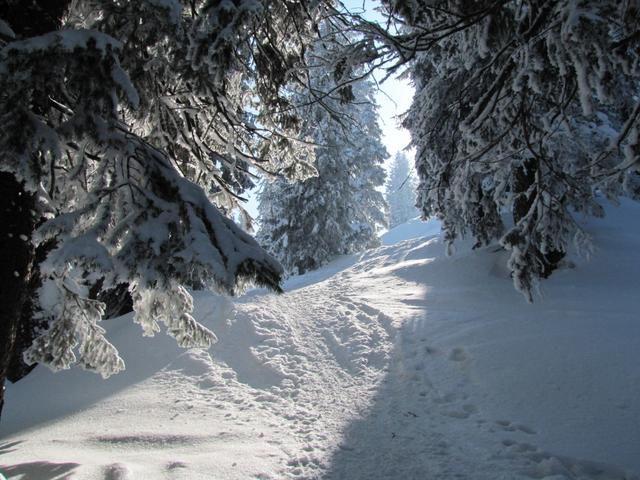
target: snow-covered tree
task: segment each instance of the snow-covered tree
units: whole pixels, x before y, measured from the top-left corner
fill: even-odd
[[[28,362],[42,362],[54,369],[67,368],[75,362],[108,377],[125,366],[99,325],[105,305],[89,296],[90,289],[106,290],[126,283],[134,299],[135,318],[147,336],[159,330],[161,322],[182,346],[208,346],[216,337],[191,317],[192,301],[185,286],[209,287],[231,295],[249,281],[278,290],[282,267],[227,217],[238,205],[239,194],[253,183],[250,168],[302,177],[312,171],[312,150],[293,140],[298,137],[300,120],[289,100],[288,84],[304,84],[305,53],[328,2],[259,0],[209,1],[150,0],[116,2],[108,0],[4,0],[0,2],[0,179],[3,195],[1,249],[5,252],[0,279],[0,391],[20,327],[25,321],[39,324],[38,336],[24,354]]]
[[[578,0],[541,1],[389,0],[385,3],[400,32],[392,35],[373,23],[362,27],[373,34],[359,46],[362,52],[377,48],[376,55],[388,62],[394,61],[391,71],[408,65],[415,88],[415,97],[404,123],[412,135],[419,181],[418,202],[424,216],[439,215],[448,241],[470,232],[481,246],[497,238],[511,254],[508,262],[516,287],[529,298],[539,278],[549,276],[573,240],[580,248],[588,248],[589,240],[574,220],[577,213],[603,215],[598,197],[640,196],[639,118],[638,80],[640,72],[640,10],[634,2],[613,0],[582,1]],[[502,212],[512,212],[512,219],[505,223]]]
[[[265,184],[260,194],[260,228],[258,239],[282,264],[291,274],[300,274],[320,267],[339,255],[361,250],[378,244],[377,232],[386,223],[384,217],[385,201],[378,187],[383,185],[385,176],[382,164],[388,155],[381,141],[381,131],[377,121],[373,84],[366,80],[350,85],[351,102],[347,105],[337,92],[323,99],[322,104],[312,103],[305,111],[304,133],[316,144],[315,152],[317,175],[300,182],[291,182],[281,178]],[[336,81],[318,69],[312,76],[312,89],[331,91],[335,86]],[[308,94],[299,98],[301,104],[310,103]]]
[[[388,220],[389,228],[392,228],[409,220],[420,214],[415,206],[416,200],[415,186],[413,173],[407,156],[402,152],[398,152],[394,158],[387,181],[385,197],[388,205]]]

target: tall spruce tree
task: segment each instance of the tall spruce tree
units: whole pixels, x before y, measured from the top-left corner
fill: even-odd
[[[328,1],[239,0],[231,2],[148,0],[115,2],[104,0],[1,0],[0,13],[0,185],[5,196],[0,217],[3,258],[0,273],[0,394],[22,330],[35,326],[37,337],[31,345],[18,345],[28,363],[41,362],[56,370],[77,363],[108,377],[125,366],[99,325],[105,307],[94,295],[126,283],[132,295],[136,321],[146,335],[153,335],[163,322],[181,346],[209,345],[216,337],[191,317],[192,300],[185,286],[209,287],[231,295],[250,281],[278,290],[282,267],[227,217],[238,207],[239,194],[252,183],[251,165],[257,170],[303,176],[311,171],[312,150],[293,140],[299,136],[300,119],[290,103],[289,84],[303,85],[306,49],[316,35],[316,25],[331,7]]]
[[[388,223],[390,229],[409,220],[419,215],[419,211],[416,207],[416,191],[415,179],[407,156],[402,152],[398,152],[394,158],[390,171],[386,186],[386,199],[388,206]]]
[[[381,141],[381,131],[377,121],[373,84],[365,80],[351,85],[352,102],[346,105],[337,93],[324,99],[324,108],[315,103],[306,109],[304,132],[316,145],[315,152],[317,175],[298,183],[280,179],[264,185],[259,197],[260,227],[258,239],[282,264],[289,273],[296,274],[319,268],[339,255],[355,252],[378,244],[378,232],[385,223],[385,202],[379,187],[383,185],[385,176],[382,164],[388,155]],[[320,70],[311,79],[313,88],[331,91],[336,82]],[[299,102],[308,104],[308,98],[303,96]]]

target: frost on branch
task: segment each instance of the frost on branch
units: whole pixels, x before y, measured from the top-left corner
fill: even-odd
[[[377,245],[379,229],[386,224],[384,212],[387,203],[379,189],[384,183],[385,174],[382,165],[388,155],[381,141],[381,131],[374,101],[374,85],[367,80],[349,83],[349,96],[335,89],[337,80],[328,76],[326,70],[317,68],[310,72],[311,92],[302,92],[295,98],[303,107],[304,117],[303,132],[314,141],[317,175],[300,182],[293,183],[281,178],[263,186],[260,196],[261,227],[258,237],[262,244],[280,260],[289,273],[298,274],[318,268],[339,255],[358,251]],[[335,57],[334,52],[324,44],[316,46],[310,54],[312,64],[318,65]],[[314,103],[314,95],[325,90],[333,93]],[[361,76],[362,70],[355,70],[353,77]]]
[[[195,3],[186,8],[175,0],[145,0],[138,2],[85,1],[70,3],[59,30],[30,38],[15,37],[9,25],[1,24],[0,53],[0,169],[11,174],[37,197],[38,228],[31,237],[35,246],[50,245],[46,260],[37,266],[43,281],[38,312],[49,324],[25,356],[31,361],[42,361],[59,370],[75,362],[108,376],[124,366],[98,325],[104,306],[88,297],[93,286],[105,290],[127,283],[135,300],[136,318],[147,335],[156,331],[162,322],[182,346],[209,345],[216,337],[192,318],[192,301],[186,288],[209,288],[232,295],[253,283],[279,291],[282,268],[248,235],[227,217],[240,207],[241,193],[253,184],[254,172],[304,177],[313,172],[313,149],[298,140],[301,121],[290,103],[292,82],[300,89],[305,49],[315,33],[315,22],[326,10],[325,2],[283,2],[252,0]]]
[[[133,290],[135,318],[147,336],[159,330],[158,321],[165,324],[168,332],[184,347],[209,346],[215,339],[213,333],[197,323],[190,314],[193,308],[191,296],[180,283],[209,288],[232,294],[245,282],[252,281],[279,291],[280,267],[245,233],[211,204],[202,189],[180,176],[161,153],[138,139],[117,129],[111,130],[103,126],[105,149],[101,161],[114,164],[109,174],[109,183],[96,190],[89,190],[80,210],[65,213],[47,221],[38,229],[36,239],[41,242],[55,238],[58,243],[42,266],[42,272],[52,277],[66,274],[63,266],[71,264],[104,280],[104,285],[130,284]],[[61,332],[69,329],[79,317],[63,317],[51,324],[52,338],[62,340]],[[54,318],[60,318],[58,311],[73,311],[73,305],[80,297],[65,294],[49,313]],[[90,354],[95,347],[103,344],[100,330],[94,328],[89,339],[96,342],[79,342],[81,354]],[[38,344],[39,358],[31,356],[31,360],[49,360],[47,349],[61,348],[53,341]],[[103,360],[103,368],[119,364],[103,355],[96,360]],[[75,310],[81,311],[96,302],[85,299]],[[74,359],[66,355],[63,362],[52,363],[55,368],[67,365]],[[95,311],[94,322],[103,314],[101,309]],[[89,369],[97,366],[81,357]],[[63,351],[71,351],[66,342]]]
[[[372,27],[364,27],[387,45],[386,56],[398,68],[410,61],[410,74],[416,89],[414,101],[403,123],[412,133],[419,179],[418,202],[424,216],[440,216],[448,241],[469,233],[477,239],[477,247],[498,240],[511,254],[509,262],[515,286],[529,298],[539,278],[548,276],[555,269],[574,239],[585,249],[587,236],[577,234],[576,214],[601,215],[603,197],[614,200],[622,195],[637,199],[640,174],[638,133],[640,110],[638,95],[640,10],[630,2],[606,0],[592,2],[569,0],[550,2],[527,1],[515,2],[436,0],[424,2],[391,0],[386,2],[390,16],[401,25],[400,33],[392,37]]]
[[[73,272],[67,272],[68,276],[49,280],[42,286],[42,294],[48,297],[45,301],[51,304],[46,312],[49,317],[49,328],[39,336],[28,350],[23,353],[26,364],[38,362],[46,365],[54,371],[68,368],[77,361],[84,368],[101,374],[105,378],[122,370],[125,366],[116,349],[104,336],[105,330],[98,325],[104,312],[104,304],[95,300],[87,299],[78,283],[73,281]],[[78,360],[73,350],[78,350]]]
[[[324,8],[323,2],[284,2],[269,0],[246,0],[230,2],[201,2],[187,6],[176,0],[149,0],[117,3],[100,0],[84,0],[75,6],[67,22],[76,28],[88,26],[123,40],[121,63],[139,93],[139,109],[120,107],[133,132],[167,153],[183,175],[203,186],[211,200],[228,216],[236,213],[245,218],[249,228],[250,218],[243,208],[241,193],[254,186],[257,176],[252,172],[283,173],[293,178],[309,176],[313,171],[313,150],[299,140],[299,118],[289,101],[290,84],[298,82],[305,67],[301,57],[313,35],[314,22]]]
[[[151,289],[136,289],[133,295],[135,315],[134,321],[140,324],[146,336],[153,336],[155,332],[161,331],[157,321],[165,324],[170,335],[174,336],[181,347],[188,348],[196,347],[207,348],[217,340],[213,332],[198,323],[190,314],[193,309],[193,299],[181,285],[173,285],[170,289],[165,290]]]

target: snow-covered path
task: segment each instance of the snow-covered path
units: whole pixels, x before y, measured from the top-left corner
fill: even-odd
[[[640,472],[640,331],[637,262],[629,261],[628,252],[640,246],[640,228],[629,229],[623,219],[640,213],[638,206],[626,204],[624,213],[612,213],[606,224],[593,224],[600,251],[594,261],[560,271],[545,284],[545,298],[529,306],[513,289],[501,265],[503,253],[491,248],[473,252],[461,245],[458,254],[448,258],[438,237],[411,238],[417,227],[430,234],[429,226],[403,227],[402,241],[334,262],[326,268],[289,281],[282,297],[256,290],[234,302],[206,293],[197,293],[195,316],[215,332],[220,341],[208,351],[181,351],[169,337],[142,338],[128,316],[105,323],[127,364],[127,371],[106,381],[77,369],[53,375],[42,367],[9,389],[0,430],[0,472],[12,479],[281,479],[545,479],[630,480]]]
[[[286,477],[314,478],[321,475],[340,439],[341,428],[367,406],[388,363],[393,331],[391,317],[358,299],[348,277],[338,275],[321,282],[300,287],[281,297],[256,291],[236,303],[204,292],[197,295],[196,317],[216,332],[220,342],[209,352],[200,350],[180,351],[167,338],[141,339],[128,317],[108,323],[110,333],[125,359],[136,365],[146,364],[145,368],[130,368],[121,376],[103,382],[87,372],[75,370],[54,375],[42,368],[11,388],[2,426],[6,433],[34,425],[5,439],[2,472],[10,478],[49,478],[52,473],[68,472],[81,478],[277,478]],[[29,412],[48,409],[51,420],[43,424]],[[89,399],[82,396],[86,387]]]

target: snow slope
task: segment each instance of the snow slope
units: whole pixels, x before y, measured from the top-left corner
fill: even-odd
[[[421,221],[419,217],[416,217],[403,224],[399,225],[385,233],[381,238],[383,245],[392,245],[399,242],[416,238],[429,237],[437,235],[440,233],[440,222],[436,219],[431,219],[427,221]]]
[[[577,258],[575,268],[564,268],[542,285],[543,295],[531,306],[512,288],[502,253],[494,247],[473,251],[462,241],[453,257],[446,257],[434,223],[412,222],[386,233],[382,247],[335,261],[324,269],[288,280],[285,295],[276,296],[257,289],[234,302],[206,293],[197,293],[197,317],[216,332],[220,342],[209,350],[180,351],[169,337],[142,338],[129,316],[104,323],[127,364],[127,371],[106,381],[77,369],[54,374],[41,367],[9,389],[0,429],[0,472],[12,479],[283,479],[547,479],[624,480],[640,478],[640,313],[638,268],[640,257],[640,205],[624,202],[620,208],[609,208],[606,220],[588,220],[587,228],[593,233],[598,251],[590,262]]]

